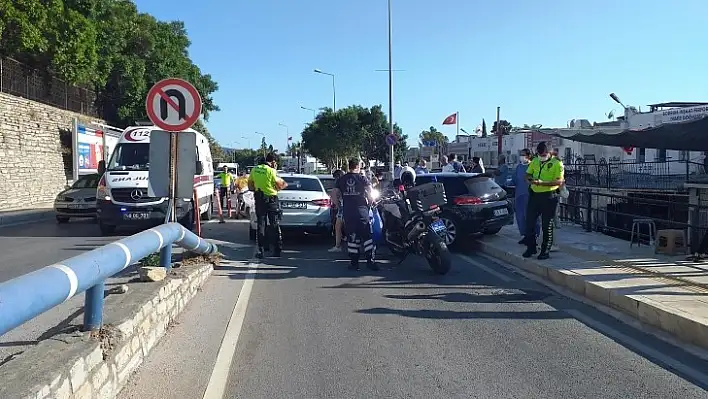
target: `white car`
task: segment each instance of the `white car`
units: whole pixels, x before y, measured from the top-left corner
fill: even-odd
[[[331,218],[330,213],[331,207],[330,198],[318,176],[299,174],[287,174],[281,176],[289,186],[278,193],[282,214],[282,218],[280,222],[281,230],[296,230],[311,234],[331,234]],[[250,223],[249,236],[251,240],[255,240],[257,227],[255,206],[250,209]]]

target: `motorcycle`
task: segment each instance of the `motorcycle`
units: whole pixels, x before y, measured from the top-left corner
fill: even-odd
[[[444,222],[435,216],[441,212],[439,204],[431,204],[418,198],[412,201],[405,192],[399,193],[392,190],[383,195],[374,190],[375,203],[374,205],[380,216],[383,225],[381,238],[387,245],[393,254],[400,258],[399,265],[411,253],[425,257],[429,265],[435,273],[442,275],[448,273],[451,267],[452,257],[443,239],[446,229]],[[424,202],[425,207],[417,206]],[[445,199],[443,190],[442,198]]]

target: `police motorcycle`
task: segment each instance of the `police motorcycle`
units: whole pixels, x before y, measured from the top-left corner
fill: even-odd
[[[425,257],[429,265],[436,274],[444,275],[450,271],[452,257],[443,239],[446,229],[444,222],[435,216],[441,212],[440,206],[446,203],[445,191],[442,183],[434,182],[414,186],[415,176],[404,173],[401,177],[403,190],[392,188],[383,193],[374,190],[372,194],[375,200],[374,205],[378,214],[374,218],[375,222],[379,214],[383,224],[380,239],[384,241],[394,255],[400,258],[399,265],[411,253]],[[376,240],[379,234],[374,234]]]

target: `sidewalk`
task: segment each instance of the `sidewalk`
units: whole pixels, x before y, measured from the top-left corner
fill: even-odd
[[[51,219],[54,215],[53,203],[48,203],[44,204],[38,205],[31,209],[6,211],[0,211],[0,227],[17,224],[34,222],[42,220]]]
[[[708,349],[708,261],[696,262],[686,260],[686,256],[668,256],[654,253],[653,247],[644,246],[630,248],[630,242],[594,232],[587,232],[578,226],[564,225],[556,231],[556,240],[560,250],[551,254],[551,259],[540,261],[534,257],[522,258],[524,247],[517,243],[520,238],[516,226],[506,226],[496,236],[485,236],[478,241],[480,251],[542,277],[600,304],[616,309],[636,319],[665,331],[686,342]]]

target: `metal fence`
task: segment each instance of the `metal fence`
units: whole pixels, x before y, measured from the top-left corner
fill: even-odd
[[[689,196],[685,194],[653,192],[641,192],[617,194],[590,189],[577,189],[569,188],[570,196],[566,199],[561,200],[559,214],[561,221],[582,226],[588,231],[598,231],[621,239],[630,240],[633,223],[638,219],[651,219],[655,224],[657,230],[668,229],[684,230],[692,252],[696,252],[701,240],[708,230],[708,207],[700,198],[689,201]],[[639,240],[649,242],[649,227],[641,224],[638,231]]]
[[[0,283],[0,336],[20,325],[64,302],[76,295],[86,292],[84,311],[84,330],[95,330],[101,328],[103,312],[105,280],[152,253],[160,251],[160,265],[169,271],[171,264],[171,247],[175,244],[198,254],[209,255],[217,253],[218,248],[175,222],[158,226],[74,257],[7,281]]]
[[[704,164],[688,161],[624,162],[607,162],[603,160],[595,162],[585,162],[580,159],[571,163],[565,163],[565,174],[566,184],[570,187],[592,187],[610,189],[639,189],[657,191],[683,191],[683,185],[688,182],[697,183],[708,183],[708,175]]]
[[[95,105],[96,99],[96,93],[88,89],[69,85],[64,81],[47,74],[12,59],[0,57],[0,92],[18,96],[88,116],[99,117],[98,111]]]

